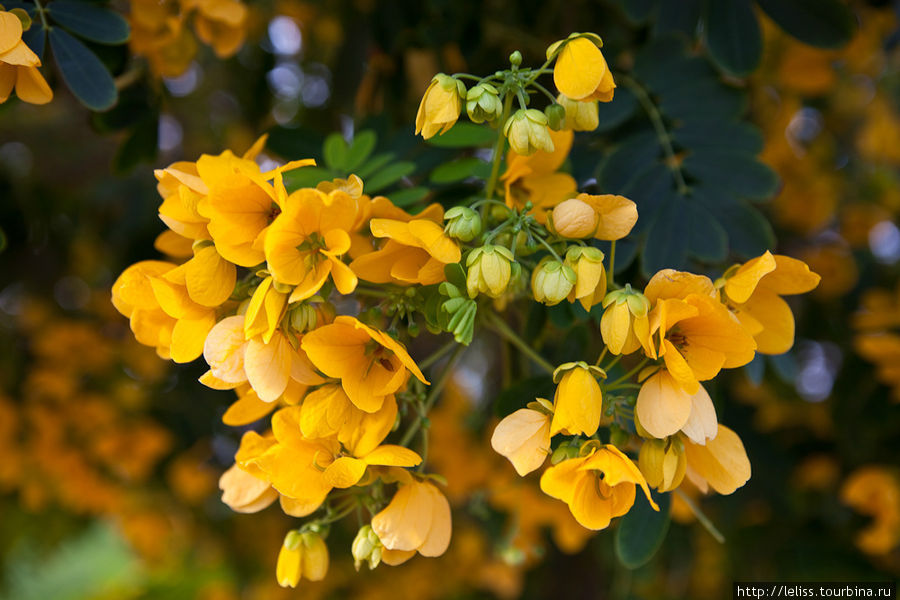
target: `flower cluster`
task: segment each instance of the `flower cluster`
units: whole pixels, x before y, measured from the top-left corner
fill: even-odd
[[[779,354],[794,344],[793,313],[781,296],[809,292],[820,280],[802,261],[769,253],[726,270],[720,278],[672,270],[659,271],[641,290],[614,282],[616,242],[629,236],[639,217],[637,204],[620,195],[579,193],[575,179],[562,171],[575,131],[597,127],[597,101],[611,101],[616,86],[595,34],[575,34],[550,46],[544,66],[525,70],[517,52],[510,57],[511,68],[480,79],[467,91],[459,76],[436,75],[422,100],[415,127],[426,139],[452,129],[464,107],[472,121],[497,128],[497,143],[484,193],[447,210],[435,203],[411,214],[384,197],[366,196],[364,182],[354,175],[297,189],[286,188],[284,173],[314,164],[302,159],[265,172],[254,162],[264,138],[240,158],[229,151],[157,170],[160,218],[168,227],[155,244],[171,260],[139,262],[124,271],[113,286],[113,304],[128,319],[137,340],[178,363],[203,357],[210,368],[199,381],[216,390],[233,390],[238,397],[222,418],[227,425],[252,427],[243,434],[232,465],[221,477],[222,500],[237,512],[257,512],[277,501],[285,514],[308,520],[285,536],[276,570],[281,586],[325,577],[329,561],[325,540],[333,524],[354,513],[361,525],[350,549],[357,566],[398,565],[416,555],[439,556],[451,542],[451,512],[442,475],[428,471],[430,415],[462,352],[478,331],[492,330],[551,376],[556,389],[552,402],[539,397],[500,421],[490,444],[524,476],[545,466],[539,488],[567,504],[575,520],[588,530],[601,530],[633,508],[639,486],[651,507],[658,508],[650,489],[677,490],[686,478],[702,491],[730,494],[750,477],[750,465],[738,435],[718,422],[714,404],[702,384],[723,370],[748,364],[757,353]],[[514,303],[563,305],[599,320],[600,357],[553,365],[514,331],[505,315]],[[432,335],[451,334],[453,339],[426,358],[413,359],[422,323]],[[551,102],[543,112],[529,106],[533,91],[545,93]],[[561,95],[554,97],[537,80],[551,73]],[[566,534],[570,547],[583,543],[583,536]],[[556,512],[546,522],[561,523]]]
[[[184,73],[197,51],[197,38],[211,47],[219,58],[228,58],[235,54],[244,43],[248,26],[248,7],[239,0],[131,0],[130,22],[132,30],[130,43],[132,51],[137,55],[146,57],[153,72],[159,77],[176,77]],[[192,20],[196,38],[189,27]]]
[[[41,65],[41,60],[26,44],[22,39],[22,34],[31,27],[32,23],[26,11],[20,8],[7,11],[0,4],[0,105],[8,100],[14,89],[19,99],[30,104],[46,104],[52,100],[54,94],[38,69]]]

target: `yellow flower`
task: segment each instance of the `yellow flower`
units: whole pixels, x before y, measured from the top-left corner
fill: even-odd
[[[685,475],[686,467],[686,460],[683,443],[676,435],[665,440],[648,440],[643,443],[639,452],[638,465],[649,486],[655,488],[661,492],[671,491],[679,487]]]
[[[649,357],[654,353],[650,336],[649,311],[649,302],[643,294],[631,290],[630,284],[626,284],[625,288],[621,290],[614,290],[605,296],[602,303],[605,311],[601,319],[601,334],[604,342],[611,353],[615,355],[624,354],[630,354],[642,348]]]
[[[647,434],[661,439],[682,431],[694,442],[701,445],[717,434],[717,416],[711,399],[702,385],[698,385],[696,393],[689,395],[667,370],[661,369],[646,380],[639,391],[635,407],[636,419]]]
[[[677,272],[661,271],[652,278],[645,289],[645,296],[656,305],[650,315],[650,334],[659,334],[659,346],[655,357],[662,357],[669,373],[689,395],[697,393],[700,381],[712,379],[723,368],[733,368],[745,365],[753,359],[756,343],[745,329],[723,304],[705,293],[711,288],[711,282],[706,278],[695,276],[684,277]]]
[[[593,195],[581,193],[576,198],[592,207],[597,215],[598,223],[593,233],[593,237],[600,240],[609,241],[621,239],[628,235],[638,219],[636,204],[629,199],[622,196],[608,194],[604,195]]]
[[[856,544],[866,553],[877,555],[888,554],[900,541],[900,488],[896,476],[883,467],[875,465],[869,465],[856,470],[843,483],[840,494],[842,502],[852,507],[858,512],[872,517],[871,523],[856,536]]]
[[[429,219],[413,219],[407,222],[398,220],[377,218],[371,220],[370,227],[373,235],[378,238],[389,238],[383,249],[357,257],[349,267],[362,279],[375,283],[394,283],[402,285],[431,285],[445,280],[444,268],[446,264],[460,262],[461,254],[458,244],[447,236],[440,225]]]
[[[597,228],[598,222],[598,215],[592,206],[577,198],[571,198],[564,201],[553,208],[550,222],[553,229],[562,237],[572,239],[582,239],[593,235]]]
[[[221,257],[212,243],[207,241],[196,242],[193,248],[193,257],[184,264],[184,272],[185,284],[188,294],[193,301],[203,306],[214,308],[224,303],[231,295],[234,289],[236,281],[236,266]]]
[[[403,470],[397,474],[400,478],[398,489],[388,506],[372,518],[371,526],[383,545],[382,561],[391,565],[396,565],[406,561],[418,551],[422,556],[435,557],[444,553],[449,545],[452,529],[450,506],[443,494],[430,481],[420,482]]]
[[[23,29],[21,20],[13,13],[0,10],[0,104],[7,101],[14,88],[19,99],[30,104],[46,104],[52,100],[54,94],[37,68],[42,65],[39,58],[22,40]]]
[[[541,478],[540,487],[543,492],[566,503],[575,519],[585,528],[593,530],[605,529],[610,523],[611,519],[626,514],[633,505],[636,491],[634,485],[640,485],[652,507],[660,510],[652,498],[646,482],[638,467],[615,446],[605,445],[583,457],[566,460],[547,469]]]
[[[467,290],[470,298],[475,298],[480,292],[494,298],[500,298],[506,291],[510,282],[512,271],[513,254],[506,248],[501,246],[487,244],[472,250],[467,258],[466,265],[468,270],[467,275]]]
[[[466,97],[466,89],[461,81],[448,76],[440,72],[431,81],[420,103],[416,117],[416,134],[421,133],[424,139],[428,139],[437,134],[442,134],[449,130],[457,121],[462,110],[463,102]]]
[[[268,276],[260,283],[254,291],[247,306],[244,321],[244,333],[246,340],[261,334],[263,343],[269,343],[279,325],[288,301],[288,293],[284,291],[279,291],[272,277]]]
[[[219,478],[219,488],[223,491],[222,501],[237,513],[255,513],[267,507],[278,498],[278,494],[266,479],[260,478],[243,469],[235,463]]]
[[[591,436],[597,431],[602,414],[602,395],[596,377],[605,377],[605,373],[597,367],[579,361],[575,363],[566,363],[558,367],[554,373],[554,379],[558,384],[554,397],[553,414],[550,429],[551,436],[561,432],[567,435],[580,435]]]
[[[236,53],[243,43],[246,33],[247,9],[245,5],[237,0],[196,0],[197,11],[194,18],[194,24],[198,37],[205,43],[212,46],[217,56],[222,59],[227,58]]]
[[[353,228],[358,208],[357,200],[343,191],[337,190],[327,194],[311,188],[304,188],[288,196],[282,212],[277,216],[266,232],[264,246],[266,260],[269,271],[277,282],[296,286],[290,297],[289,302],[304,300],[316,294],[330,275],[341,294],[350,294],[357,286],[357,276],[339,257],[349,251],[351,243],[349,232]]]
[[[567,40],[560,40],[549,47],[547,51],[548,60],[558,51],[554,73],[554,83],[560,92],[569,98],[581,101],[596,100],[607,102],[612,100],[615,86],[612,74],[600,49],[602,42],[595,34],[571,34]]]
[[[809,292],[817,286],[822,278],[811,270],[804,262],[787,256],[773,255],[768,251],[761,256],[744,263],[730,274],[726,273],[723,289],[725,298],[740,321],[753,336],[758,346],[758,351],[765,354],[781,354],[788,351],[793,345],[795,324],[791,309],[781,296]]]
[[[492,449],[509,459],[520,476],[524,476],[540,467],[544,462],[549,452],[551,439],[550,430],[550,416],[545,412],[526,408],[520,409],[505,417],[494,430],[491,440]]]
[[[302,347],[314,365],[329,377],[340,378],[342,387],[354,405],[366,412],[374,412],[380,409],[386,397],[400,389],[406,382],[410,372],[424,383],[429,384],[402,344],[384,333],[371,328],[351,316],[338,316],[333,323],[307,333],[302,339]]]
[[[579,101],[571,99],[563,94],[559,94],[557,98],[557,103],[562,106],[565,112],[565,120],[564,124],[565,128],[575,131],[592,131],[596,129],[599,123],[599,116],[598,103],[595,101]]]
[[[603,300],[606,294],[607,284],[607,277],[603,263],[604,257],[603,253],[597,249],[592,247],[573,246],[566,252],[565,264],[571,268],[576,276],[576,283],[568,297],[569,303],[578,300],[586,311],[590,311],[593,306]]]
[[[313,160],[294,161],[270,172],[262,173],[255,161],[245,158],[239,158],[227,151],[218,156],[202,155],[196,164],[198,173],[208,189],[208,194],[197,202],[197,212],[209,221],[207,227],[220,255],[238,266],[252,267],[262,263],[265,257],[263,245],[266,229],[285,207],[287,195],[280,175],[282,171],[315,164]]]
[[[466,96],[466,111],[471,121],[475,123],[482,123],[485,121],[494,121],[501,116],[503,109],[502,102],[498,95],[497,89],[489,83],[482,83],[476,85],[467,91]]]
[[[176,320],[165,313],[156,299],[150,281],[150,277],[162,276],[176,266],[171,263],[160,261],[142,261],[128,267],[117,279],[112,288],[112,303],[121,314],[130,320],[131,329],[139,343],[155,348],[159,356],[166,359],[170,358],[170,348]]]
[[[729,495],[748,481],[751,475],[751,466],[740,438],[730,429],[720,424],[716,436],[701,446],[685,439],[685,453],[687,461],[686,475],[695,486],[705,493],[711,488],[720,494]]]
[[[529,156],[523,156],[510,149],[506,159],[507,168],[501,178],[505,186],[505,203],[511,208],[522,209],[528,201],[534,206],[530,212],[541,225],[547,222],[547,211],[563,201],[574,196],[577,190],[576,182],[570,174],[558,172],[568,155],[573,142],[574,134],[569,129],[557,132],[550,130],[549,134],[553,144],[553,150],[549,152],[539,151]]]
[[[541,260],[532,273],[531,284],[532,293],[535,300],[550,306],[557,304],[568,297],[574,291],[577,278],[575,271],[568,265],[548,256]]]
[[[544,113],[535,109],[518,109],[504,124],[503,133],[508,139],[511,149],[519,155],[526,156],[533,154],[538,151],[553,152],[554,146],[548,125],[548,119]]]
[[[292,530],[286,535],[282,546],[280,550],[276,566],[276,577],[280,586],[293,588],[297,586],[302,577],[310,581],[322,581],[328,572],[329,558],[327,547],[320,534],[312,532],[301,533],[296,530]]]

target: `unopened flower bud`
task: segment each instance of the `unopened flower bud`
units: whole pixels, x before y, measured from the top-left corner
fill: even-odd
[[[551,221],[553,229],[562,237],[573,239],[580,239],[590,237],[596,231],[599,219],[596,210],[587,203],[577,198],[570,198],[557,205],[551,213]]]
[[[511,65],[517,67],[521,65],[523,59],[522,55],[520,51],[516,50],[517,51],[512,52],[509,57],[509,61]]]
[[[626,284],[625,288],[611,292],[603,299],[602,305],[606,309],[601,319],[601,334],[605,343],[612,354],[629,354],[643,347],[649,356],[651,344],[648,313],[650,308],[648,299],[641,293],[631,289],[630,284]]]
[[[308,532],[301,535],[302,539],[303,552],[302,561],[302,576],[311,581],[320,581],[324,579],[327,573],[329,565],[329,557],[327,547],[323,538],[319,533]]]
[[[662,492],[668,492],[678,487],[684,478],[686,467],[686,460],[683,443],[678,437],[671,437],[666,440],[645,440],[639,452],[638,465],[648,484]]]
[[[502,115],[503,107],[496,88],[490,84],[486,83],[481,83],[468,90],[466,94],[466,108],[469,119],[476,123],[481,123],[485,121],[493,121],[497,119]]]
[[[554,103],[549,105],[545,108],[544,112],[548,119],[548,124],[551,129],[555,131],[560,131],[564,127],[566,115],[566,109],[559,104]]]
[[[571,99],[560,93],[556,101],[563,107],[564,113],[564,128],[576,131],[592,131],[596,129],[599,124],[599,116],[598,103],[595,101],[579,101]]]
[[[277,559],[276,570],[276,577],[278,582],[281,587],[289,587],[294,588],[299,583],[302,573],[303,549],[301,534],[296,530],[291,530],[285,537]]]
[[[480,292],[494,298],[498,298],[505,292],[509,284],[511,276],[511,264],[514,260],[512,253],[505,247],[493,245],[485,245],[472,251],[467,258],[466,265],[468,269],[467,278],[467,289],[470,298],[475,298]]]
[[[449,236],[467,243],[482,233],[482,221],[478,212],[468,207],[457,206],[450,209],[445,213],[444,217],[446,221],[445,230]]]
[[[536,300],[550,306],[557,304],[567,297],[576,284],[577,278],[573,269],[557,260],[547,257],[540,262],[533,272],[531,282],[533,295]]]
[[[519,109],[505,123],[503,133],[507,138],[513,151],[522,156],[528,156],[539,150],[546,152],[551,152],[555,149],[548,128],[548,117],[542,112],[535,109]]]
[[[374,569],[380,563],[381,551],[381,543],[371,526],[367,524],[359,530],[352,544],[351,552],[354,559],[354,565],[357,571],[358,571],[363,561],[368,561],[370,569]]]

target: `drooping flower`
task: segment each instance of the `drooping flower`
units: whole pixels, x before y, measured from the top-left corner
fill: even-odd
[[[437,134],[442,134],[449,130],[457,121],[462,110],[464,101],[467,93],[464,84],[459,80],[441,73],[434,76],[425,93],[419,106],[416,117],[416,134],[421,133],[424,139],[428,139]]]
[[[493,298],[500,298],[506,291],[510,282],[512,271],[513,255],[507,248],[496,245],[489,244],[473,249],[466,260],[467,271],[467,291],[470,298],[475,298],[479,294],[485,294]]]
[[[660,510],[652,498],[646,482],[638,467],[614,445],[604,445],[584,457],[568,459],[548,468],[541,477],[540,486],[543,492],[566,503],[575,519],[587,529],[598,530],[606,528],[613,518],[626,514],[634,503],[636,491],[635,486],[640,485],[653,509]]]
[[[687,462],[684,450],[684,444],[677,435],[664,440],[647,440],[642,444],[637,463],[649,486],[655,488],[661,492],[671,491],[679,487],[685,475]]]
[[[420,482],[405,471],[400,471],[396,474],[400,479],[397,491],[388,506],[372,518],[371,526],[383,545],[381,560],[390,565],[396,565],[406,561],[417,552],[423,556],[430,557],[439,556],[445,552],[450,542],[452,528],[450,506],[444,495],[430,481]]]
[[[590,311],[593,306],[603,300],[606,294],[607,284],[607,278],[605,268],[603,264],[604,254],[599,250],[592,247],[573,246],[566,252],[565,265],[570,267],[576,275],[576,283],[568,297],[569,302],[579,301],[586,311]]]
[[[222,502],[238,513],[255,513],[269,506],[278,498],[278,494],[266,479],[260,478],[245,470],[235,463],[219,478],[219,488],[223,491]]]
[[[549,430],[551,436],[561,432],[567,435],[579,435],[592,436],[598,429],[602,413],[602,395],[596,377],[605,377],[605,373],[597,367],[588,365],[583,362],[561,364],[554,373],[554,380],[558,383],[554,398],[553,415]]]
[[[599,124],[599,113],[597,101],[579,101],[571,99],[563,94],[559,94],[557,98],[557,103],[562,106],[565,112],[564,123],[565,128],[575,131],[592,131],[596,129]]]
[[[519,109],[509,117],[503,127],[503,133],[508,139],[511,150],[522,156],[529,156],[538,151],[553,152],[554,146],[548,125],[548,119],[544,113],[535,109]]]
[[[218,57],[223,59],[234,55],[243,44],[246,35],[248,10],[244,4],[237,0],[196,0],[197,11],[194,17],[194,25],[198,37],[206,44],[211,46]]]
[[[276,578],[282,587],[296,587],[301,579],[306,579],[310,581],[320,581],[324,579],[327,573],[329,565],[329,558],[327,546],[320,533],[310,532],[301,533],[297,530],[292,530],[286,535],[278,556],[276,567]]]
[[[327,376],[341,379],[341,385],[354,405],[366,412],[374,412],[381,408],[385,398],[398,390],[405,384],[410,373],[424,383],[429,384],[402,344],[385,333],[373,329],[351,316],[338,316],[333,323],[309,332],[303,337],[302,347],[314,365]]]
[[[635,415],[642,428],[651,436],[661,439],[682,430],[694,442],[701,445],[717,434],[717,416],[711,399],[702,385],[698,385],[697,391],[693,394],[689,394],[666,369],[661,369],[644,381],[638,394],[635,409]]]
[[[544,462],[550,450],[550,416],[546,412],[527,408],[517,410],[499,422],[492,435],[491,444],[493,449],[510,460],[519,475],[524,476],[540,467]]]
[[[686,439],[684,444],[687,463],[686,475],[693,484],[705,493],[711,488],[720,494],[729,495],[748,481],[751,475],[751,466],[742,442],[735,432],[720,424],[714,438],[707,441],[705,445],[696,444]]]
[[[769,251],[745,263],[724,278],[723,295],[740,321],[753,336],[758,346],[757,350],[764,354],[781,354],[793,347],[795,323],[791,309],[781,296],[805,293],[815,289],[822,277],[811,271],[803,261],[781,255],[772,255]]]
[[[532,293],[535,300],[550,306],[557,304],[568,297],[574,291],[577,280],[576,274],[572,267],[549,256],[541,260],[532,273],[531,283]]]
[[[558,52],[554,72],[554,82],[558,90],[568,98],[581,101],[598,100],[604,102],[611,102],[616,87],[612,74],[600,49],[602,42],[596,34],[583,34],[573,33],[567,39],[556,42],[546,49],[548,59]]]
[[[46,104],[52,100],[53,92],[38,69],[41,65],[40,58],[22,41],[23,25],[18,16],[12,12],[4,11],[0,7],[0,104],[6,102],[15,88],[18,99],[31,104]]]
[[[654,353],[650,336],[649,307],[649,302],[643,294],[632,290],[630,284],[626,284],[624,289],[612,291],[604,297],[602,304],[605,310],[601,320],[601,334],[604,342],[611,353],[615,355],[624,354],[630,354],[641,348],[651,357]]]

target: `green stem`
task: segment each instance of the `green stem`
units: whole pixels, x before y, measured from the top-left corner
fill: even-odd
[[[686,183],[673,147],[672,139],[665,126],[661,113],[642,85],[628,75],[619,75],[619,81],[635,95],[650,119],[655,130],[660,144],[666,155],[666,161],[676,180],[679,193],[685,196],[689,189]]]
[[[725,544],[725,537],[715,526],[712,522],[693,501],[692,499],[679,488],[674,490],[690,509],[698,520],[716,541],[721,544]]]
[[[459,343],[438,378],[432,385],[428,395],[424,401],[421,412],[415,420],[410,425],[400,442],[400,446],[407,446],[411,441],[421,426],[424,419],[433,406],[436,401],[438,396],[449,379],[450,376],[457,360],[466,347]]]
[[[534,236],[554,257],[558,261],[563,264],[563,260],[543,238],[539,236]]]
[[[541,356],[514,332],[500,316],[492,312],[489,315],[490,323],[496,331],[514,345],[543,369],[551,375],[555,371],[555,367]]]
[[[540,91],[549,98],[552,104],[557,103],[556,97],[552,95],[552,93],[543,86],[539,84],[536,81],[529,84],[534,87]]]
[[[612,391],[620,389],[640,389],[642,386],[639,384],[624,383],[620,384],[607,386],[603,386],[604,391]]]
[[[644,358],[640,363],[631,370],[624,375],[618,379],[610,383],[606,388],[612,388],[617,386],[623,383],[629,379],[637,373],[649,362],[649,358]]]
[[[604,347],[603,351],[601,353],[597,359],[594,364],[595,366],[599,366],[603,359],[604,359],[608,352],[608,347]]]
[[[616,248],[616,242],[614,239],[611,243],[610,251],[610,255],[608,277],[608,287],[613,288],[615,284],[614,283],[615,256]]]
[[[40,15],[41,20],[43,29],[47,31],[51,29],[46,18],[45,11],[42,5],[40,0],[34,0],[36,8],[36,12]]]
[[[622,359],[623,355],[619,354],[607,365],[601,368],[608,373],[621,359]]]
[[[503,110],[499,122],[497,140],[494,147],[492,162],[492,170],[486,188],[485,195],[487,199],[493,199],[499,175],[499,170],[503,155],[506,139],[503,130],[510,113],[513,100],[513,95],[509,93],[505,95]],[[482,219],[486,218],[486,209],[484,205],[482,208]]]
[[[451,340],[426,358],[418,363],[420,370],[425,370],[436,362],[450,350],[455,346],[459,345],[455,340]]]

